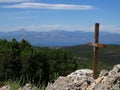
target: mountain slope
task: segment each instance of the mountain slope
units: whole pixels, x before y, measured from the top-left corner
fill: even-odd
[[[93,41],[93,37],[94,37],[92,32],[75,31],[74,32],[62,30],[58,30],[45,32],[38,32],[28,31],[24,29],[19,29],[21,30],[10,32],[0,32],[0,37],[1,39],[6,38],[4,39],[11,40],[13,38],[17,38],[15,39],[20,40],[24,38],[25,39],[29,41],[32,45],[37,46],[68,46],[80,44],[85,44],[90,41]],[[105,32],[101,32],[100,35],[100,42],[103,43],[116,44],[120,44],[120,40],[117,38],[120,38],[120,34],[111,33]]]

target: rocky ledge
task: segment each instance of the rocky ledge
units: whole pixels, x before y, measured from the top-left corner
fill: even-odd
[[[112,70],[108,71],[106,70],[102,70],[98,78],[96,79],[95,80],[92,76],[92,70],[86,69],[84,69],[78,70],[72,73],[65,77],[60,77],[53,83],[49,83],[47,87],[46,86],[46,90],[120,90],[120,64],[116,65],[115,65]]]

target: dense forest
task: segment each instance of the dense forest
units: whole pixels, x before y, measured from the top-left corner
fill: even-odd
[[[15,40],[17,39],[13,39],[10,41],[8,41],[5,39],[1,40],[0,41],[0,78],[1,82],[5,81],[6,80],[17,78],[23,84],[28,83],[28,81],[32,83],[40,84],[42,83],[47,84],[48,82],[52,82],[59,76],[64,76],[70,73],[75,70],[76,70],[77,66],[77,65],[74,58],[72,53],[70,51],[62,49],[45,48],[41,48],[33,47],[31,45],[28,41],[24,40],[24,39],[19,42]]]

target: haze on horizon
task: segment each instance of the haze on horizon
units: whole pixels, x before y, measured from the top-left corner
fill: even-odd
[[[75,31],[81,31],[92,32],[94,28],[94,23],[98,22],[99,24],[100,22],[100,30],[102,31],[109,32],[120,33],[120,14],[119,10],[120,6],[120,0],[114,0],[116,1],[110,0],[85,0],[0,0],[0,21],[1,19],[0,26],[0,32],[4,32],[15,31],[20,29],[23,28],[29,31],[37,31],[35,32],[42,31],[60,30]]]

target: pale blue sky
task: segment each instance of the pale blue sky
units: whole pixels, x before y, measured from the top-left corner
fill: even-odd
[[[59,30],[66,30],[73,31],[77,30],[88,31],[92,32],[94,28],[94,24],[95,22],[99,22],[100,24],[100,30],[103,31],[111,32],[120,33],[120,10],[119,12],[120,6],[120,0],[0,0],[0,32],[6,31],[5,32],[18,30],[22,28],[24,28],[30,31],[40,31]]]

